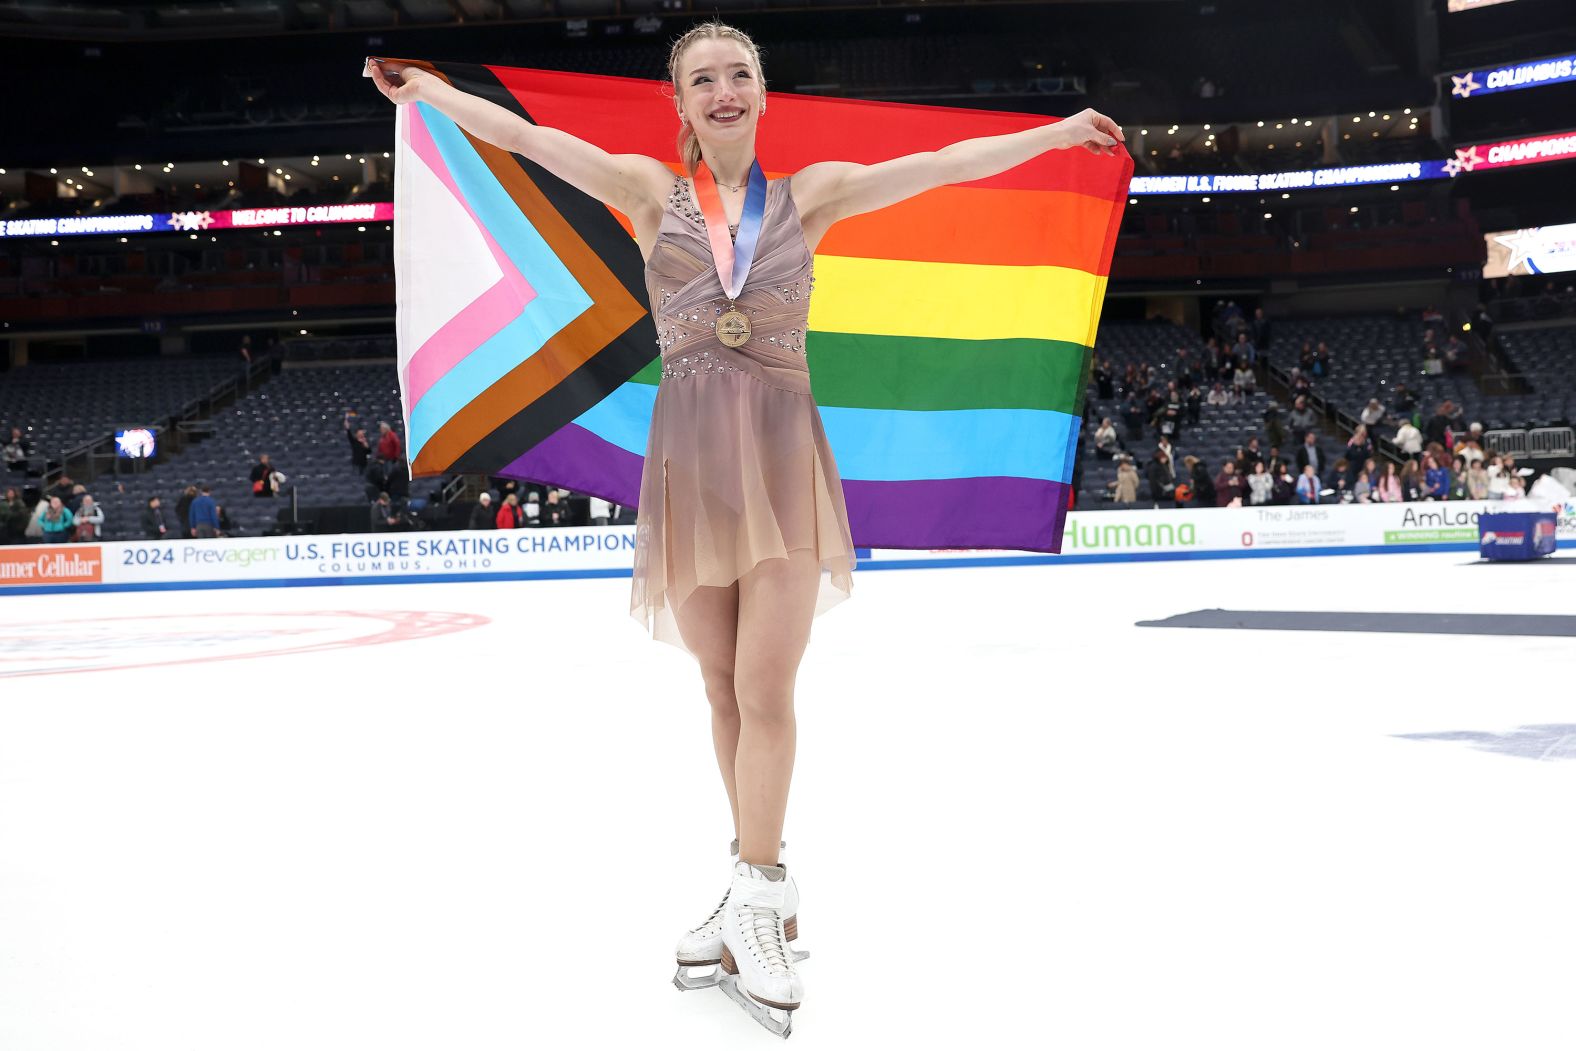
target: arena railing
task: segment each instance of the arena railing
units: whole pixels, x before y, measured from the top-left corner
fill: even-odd
[[[1569,427],[1543,427],[1532,429],[1526,432],[1526,442],[1528,455],[1533,458],[1563,458],[1576,455],[1576,431]]]

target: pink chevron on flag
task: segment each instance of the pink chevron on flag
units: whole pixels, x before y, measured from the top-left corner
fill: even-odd
[[[463,220],[448,208],[450,238],[470,240],[462,235],[472,228],[479,235],[497,269],[489,273],[475,266],[476,254],[460,255],[453,264],[430,269],[433,279],[444,280],[453,285],[472,286],[496,278],[491,285],[435,328],[408,360],[403,378],[405,397],[413,407],[437,381],[469,353],[516,318],[538,293],[505,253],[462,195],[419,113],[413,110],[403,128],[407,145],[447,193],[433,196],[450,199],[463,210]],[[449,302],[470,294],[451,286]]]

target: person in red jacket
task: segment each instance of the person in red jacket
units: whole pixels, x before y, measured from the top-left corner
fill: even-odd
[[[517,494],[511,492],[502,503],[496,517],[496,526],[500,529],[512,529],[524,527],[524,511],[520,508]]]
[[[400,458],[403,452],[401,440],[386,421],[379,421],[380,435],[377,447],[377,455],[380,459],[391,462]]]

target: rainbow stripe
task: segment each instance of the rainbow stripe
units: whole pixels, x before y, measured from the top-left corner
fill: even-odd
[[[984,547],[1044,551],[1059,550],[1088,366],[1133,160],[1073,150],[1048,153],[992,178],[941,187],[888,208],[841,221],[816,246],[817,280],[806,347],[814,395],[840,472],[856,545],[901,548]],[[633,506],[661,369],[641,258],[627,220],[531,162],[475,140],[430,105],[399,106],[395,237],[401,380],[414,476],[475,470],[563,486]],[[756,146],[770,179],[828,157],[871,163],[973,137],[1010,133],[1049,122],[1031,115],[773,94]],[[416,63],[533,121],[566,130],[610,152],[672,157],[673,116],[656,82],[513,68]]]

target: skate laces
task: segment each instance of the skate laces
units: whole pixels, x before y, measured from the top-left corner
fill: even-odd
[[[704,923],[696,928],[692,929],[691,933],[703,932],[714,927],[719,931],[729,898],[729,894],[725,894],[712,913]]]
[[[769,906],[755,906],[741,905],[737,909],[745,936],[755,944],[769,973],[784,975],[793,974],[788,962],[780,915],[777,909]]]

